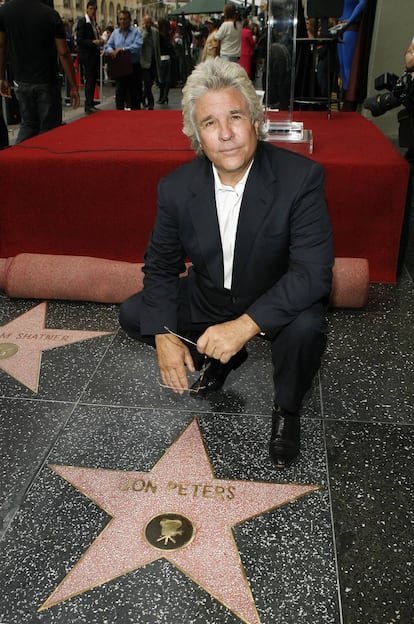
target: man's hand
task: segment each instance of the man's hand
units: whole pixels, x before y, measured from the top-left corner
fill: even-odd
[[[79,107],[80,103],[80,98],[79,91],[77,87],[72,87],[70,90],[70,95],[71,105],[73,109],[75,109]]]
[[[170,334],[159,334],[155,336],[155,341],[160,372],[163,384],[169,387],[176,393],[181,394],[188,389],[188,381],[186,367],[192,372],[195,372],[195,366],[188,347],[178,338]]]
[[[0,80],[0,94],[1,96],[10,98],[11,96],[11,87],[8,81],[6,80]]]
[[[247,314],[243,314],[242,316],[234,320],[211,326],[201,335],[197,342],[197,350],[200,352],[225,364],[254,336],[260,332],[260,327]]]

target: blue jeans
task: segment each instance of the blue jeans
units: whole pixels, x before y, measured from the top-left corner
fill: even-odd
[[[239,56],[232,56],[224,55],[220,54],[220,58],[222,58],[229,61],[237,63],[239,62]]]
[[[21,142],[31,137],[45,132],[61,125],[62,123],[62,106],[60,89],[60,85],[42,84],[15,83],[15,93],[20,107],[21,123],[18,135],[16,140],[16,144]]]

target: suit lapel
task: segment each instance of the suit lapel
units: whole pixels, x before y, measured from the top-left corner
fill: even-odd
[[[199,248],[203,256],[208,270],[214,282],[223,284],[224,275],[223,258],[216,206],[214,180],[211,163],[206,159],[201,159],[200,175],[195,176],[190,186],[193,196],[189,204],[188,210],[197,238]]]
[[[265,155],[261,149],[259,143],[254,162],[246,184],[240,211],[236,240],[233,268],[233,276],[232,289],[237,288],[238,284],[243,281],[244,268],[249,259],[252,247],[254,247],[257,234],[261,229],[265,218],[272,206],[273,196],[269,188],[274,184],[275,176]]]

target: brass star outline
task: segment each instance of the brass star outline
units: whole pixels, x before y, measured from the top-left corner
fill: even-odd
[[[48,466],[107,513],[112,518],[84,554],[40,607],[42,611],[162,558],[166,559],[247,624],[260,624],[260,620],[231,528],[256,516],[286,504],[318,489],[316,485],[281,484],[220,479],[215,477],[196,417],[195,417],[149,472],[136,472],[55,465]],[[147,524],[156,517],[174,513],[189,518],[195,529],[195,536],[188,544],[177,550],[161,552],[146,540],[144,535]]]
[[[112,334],[112,332],[52,329],[45,327],[46,319],[47,303],[43,302],[4,325],[0,326],[0,368],[19,382],[34,392],[38,393],[42,355],[43,351],[106,335]]]

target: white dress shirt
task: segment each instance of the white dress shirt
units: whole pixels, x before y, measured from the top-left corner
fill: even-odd
[[[234,187],[222,184],[220,180],[219,175],[214,165],[212,166],[214,175],[216,206],[222,245],[224,268],[224,287],[231,290],[232,280],[233,264],[235,243],[240,209],[246,182],[248,176],[253,162],[253,160],[242,179]]]

